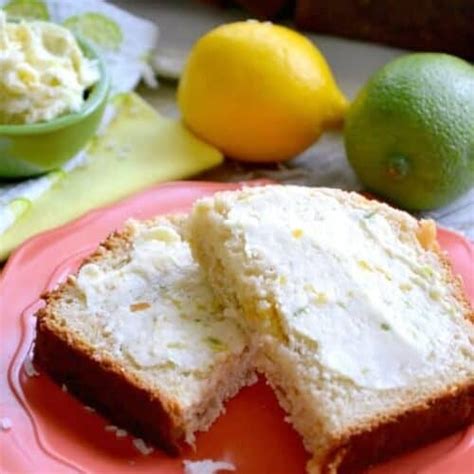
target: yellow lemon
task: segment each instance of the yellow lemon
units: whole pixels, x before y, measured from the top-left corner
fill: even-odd
[[[341,124],[348,105],[347,101],[337,87],[327,63],[317,48],[305,37],[288,28],[252,20],[223,25],[211,31],[198,40],[192,49],[178,87],[178,102],[184,122],[196,135],[220,149],[228,156],[245,161],[263,162],[287,160],[311,145],[325,129]]]

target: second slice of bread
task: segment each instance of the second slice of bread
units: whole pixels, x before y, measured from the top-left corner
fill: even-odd
[[[224,316],[224,309],[216,300],[199,267],[193,260],[188,245],[181,236],[182,217],[172,217],[143,222],[129,222],[123,231],[110,236],[96,253],[83,264],[78,273],[45,297],[47,306],[38,312],[35,363],[89,405],[96,407],[117,425],[164,448],[171,453],[178,453],[185,443],[193,444],[195,432],[207,429],[224,408],[224,401],[235,394],[241,387],[254,381],[253,350],[239,324],[232,317]]]
[[[471,310],[455,277],[436,243],[434,223],[427,221],[418,221],[407,214],[356,194],[335,190],[276,185],[223,193],[198,201],[190,217],[189,234],[193,254],[207,272],[211,283],[223,303],[244,315],[250,328],[261,336],[262,348],[258,363],[313,457],[307,468],[312,473],[356,472],[370,464],[451,433],[474,421],[474,329]]]

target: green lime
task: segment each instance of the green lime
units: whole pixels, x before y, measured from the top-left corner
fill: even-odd
[[[114,50],[119,48],[123,39],[122,31],[120,27],[116,22],[104,15],[99,13],[87,13],[79,15],[73,16],[66,19],[63,24],[67,28],[91,41],[98,46],[108,49]]]
[[[10,0],[3,8],[8,15],[13,18],[19,18],[31,20],[41,20],[45,21],[49,20],[49,15],[47,6],[43,0]]]
[[[346,152],[350,163],[365,186],[370,190],[403,208],[414,210],[426,210],[445,205],[465,192],[474,184],[474,67],[461,59],[446,54],[432,53],[416,53],[397,58],[376,72],[362,89],[350,107],[346,120],[344,134]]]

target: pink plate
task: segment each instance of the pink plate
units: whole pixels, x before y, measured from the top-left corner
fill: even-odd
[[[237,472],[247,474],[267,473],[276,474],[303,473],[307,456],[298,436],[284,420],[284,415],[271,391],[263,381],[243,390],[229,402],[226,414],[220,417],[208,432],[198,435],[196,451],[189,450],[180,458],[171,458],[157,450],[148,456],[143,456],[133,446],[131,437],[117,438],[114,433],[104,429],[108,422],[99,415],[89,410],[43,375],[28,377],[25,368],[34,335],[34,314],[41,304],[39,297],[43,292],[52,288],[79,265],[111,231],[117,229],[128,217],[145,218],[158,214],[187,210],[197,198],[225,189],[234,189],[240,185],[232,184],[181,182],[155,187],[108,208],[95,211],[72,223],[33,238],[23,245],[10,259],[0,278],[0,417],[3,424],[11,420],[11,428],[0,431],[0,472],[5,473],[38,473],[71,472],[175,474],[182,472],[182,459],[204,459],[227,460],[237,465]],[[373,469],[371,474],[472,474],[474,464],[474,427],[451,437]],[[448,253],[456,272],[463,277],[469,299],[474,302],[474,246],[457,234],[440,229],[438,235],[441,245]]]

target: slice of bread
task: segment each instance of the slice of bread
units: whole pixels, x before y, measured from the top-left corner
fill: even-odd
[[[275,185],[221,193],[197,202],[189,219],[188,235],[194,256],[206,271],[217,295],[227,307],[243,314],[252,330],[260,334],[262,345],[258,366],[274,389],[291,422],[303,438],[306,447],[313,457],[308,466],[309,473],[357,472],[371,464],[454,432],[474,421],[474,336],[473,313],[463,293],[462,288],[436,243],[434,222],[418,221],[408,214],[356,194],[338,190]]]
[[[37,334],[35,346],[35,363],[90,406],[96,407],[117,425],[164,448],[171,454],[177,454],[185,443],[193,444],[195,432],[207,429],[224,408],[224,401],[235,394],[241,387],[254,381],[253,350],[237,321],[227,314],[216,300],[199,267],[193,260],[188,245],[181,236],[183,217],[172,217],[143,222],[129,222],[123,231],[108,238],[82,266],[76,276],[71,276],[54,291],[45,296],[46,306],[37,314]]]

